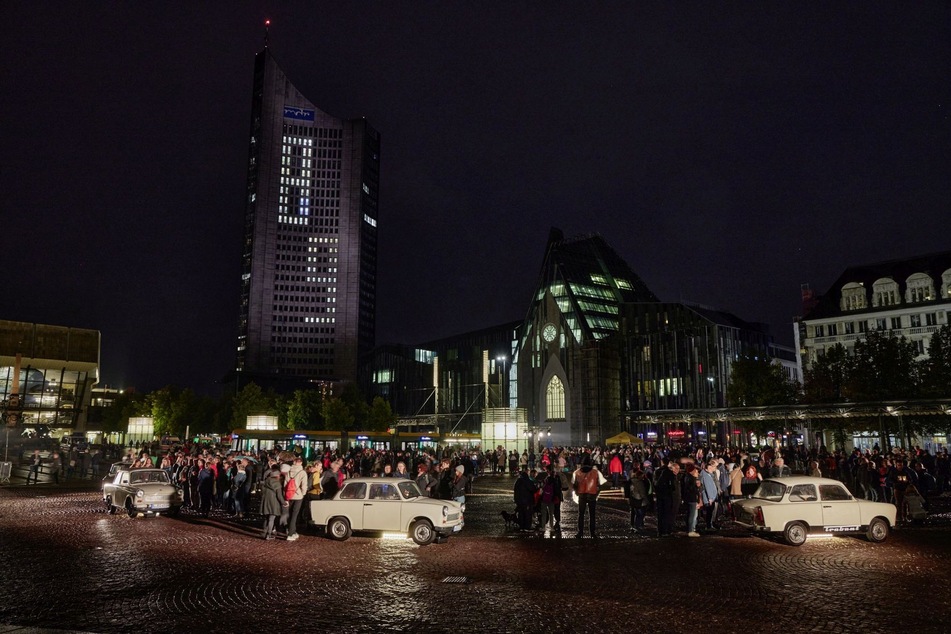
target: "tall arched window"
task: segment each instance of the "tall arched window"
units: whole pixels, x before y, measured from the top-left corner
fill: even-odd
[[[892,278],[881,278],[873,284],[873,307],[879,307],[897,305],[899,304],[898,284]]]
[[[951,298],[951,269],[945,270],[942,275],[942,288],[941,293],[942,299],[946,299]]]
[[[565,392],[563,383],[558,376],[553,376],[550,381],[546,389],[546,418],[549,420],[565,420]]]
[[[842,287],[840,307],[843,311],[863,309],[867,308],[866,301],[866,294],[865,289],[861,284],[855,283],[848,283]]]
[[[934,300],[934,286],[932,278],[928,275],[924,273],[916,273],[907,278],[906,285],[906,302],[911,303],[917,303]]]

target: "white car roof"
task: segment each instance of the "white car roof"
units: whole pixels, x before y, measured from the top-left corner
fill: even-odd
[[[786,485],[809,484],[821,485],[836,484],[842,486],[846,486],[840,481],[835,479],[809,476],[790,476],[788,477],[768,477],[764,478],[764,481],[769,480],[780,482]]]

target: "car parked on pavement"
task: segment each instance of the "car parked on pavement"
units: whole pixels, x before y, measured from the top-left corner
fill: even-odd
[[[332,539],[345,540],[355,531],[390,532],[407,533],[418,545],[424,545],[437,541],[445,541],[450,535],[461,530],[464,524],[464,505],[450,500],[438,500],[423,496],[415,482],[411,480],[391,478],[355,478],[346,481],[341,489],[332,499],[318,500],[310,502],[311,524],[324,529]]]
[[[166,514],[177,515],[183,503],[182,491],[171,482],[166,471],[162,469],[147,469],[118,470],[112,483],[103,487],[103,499],[108,511],[113,514],[123,509],[130,517],[134,517],[139,513],[150,515]]]
[[[735,521],[755,533],[780,534],[791,545],[800,546],[812,535],[865,534],[870,542],[884,542],[895,523],[897,510],[894,505],[855,498],[839,480],[824,478],[797,476],[792,477],[764,479],[751,497],[732,502]]]

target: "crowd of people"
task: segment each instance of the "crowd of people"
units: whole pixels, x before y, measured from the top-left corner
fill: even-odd
[[[912,490],[926,499],[951,489],[951,463],[946,449],[935,454],[920,449],[881,451],[877,448],[847,452],[804,448],[748,450],[711,447],[640,445],[613,447],[544,447],[519,453],[498,448],[487,451],[459,448],[407,450],[403,451],[355,447],[348,450],[326,450],[305,460],[300,446],[252,452],[238,452],[208,444],[188,444],[164,449],[152,444],[128,448],[123,458],[133,468],[162,468],[183,492],[185,510],[205,515],[215,508],[241,519],[254,513],[262,517],[262,537],[270,540],[282,534],[289,542],[298,539],[298,526],[307,522],[310,500],[332,497],[349,477],[407,478],[415,480],[424,496],[464,502],[476,476],[514,477],[514,522],[521,531],[561,530],[561,505],[570,498],[578,507],[577,537],[598,537],[597,504],[600,493],[607,488],[621,490],[630,508],[630,532],[645,534],[645,516],[655,515],[657,537],[672,536],[676,522],[691,537],[718,530],[729,519],[731,501],[752,494],[764,477],[783,477],[796,473],[840,479],[856,496],[897,504],[899,521],[906,521],[904,498]],[[97,477],[102,459],[119,459],[117,446],[104,450],[53,452],[56,477]],[[40,465],[39,453],[34,454],[31,464]]]
[[[808,450],[801,446],[789,449],[765,448],[761,451],[703,447],[674,447],[636,445],[612,449],[543,449],[537,457],[527,452],[519,458],[520,474],[514,486],[515,519],[521,531],[560,530],[560,504],[570,495],[579,507],[576,537],[584,537],[586,526],[591,537],[598,538],[596,515],[598,494],[606,487],[622,490],[630,509],[630,532],[645,534],[645,517],[649,511],[656,514],[657,537],[672,536],[675,524],[682,520],[687,537],[700,537],[702,532],[716,532],[731,516],[731,501],[751,495],[764,477],[780,478],[798,474],[839,479],[858,497],[896,504],[898,522],[908,521],[908,496],[913,493],[923,498],[926,509],[929,497],[951,490],[950,462],[946,448],[934,455],[917,447],[883,452],[879,449],[828,452],[824,447]]]

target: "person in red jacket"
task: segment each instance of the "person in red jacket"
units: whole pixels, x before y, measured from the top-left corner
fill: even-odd
[[[612,488],[616,489],[619,485],[619,479],[623,471],[623,463],[619,455],[615,451],[609,463],[609,473],[612,479]]]

